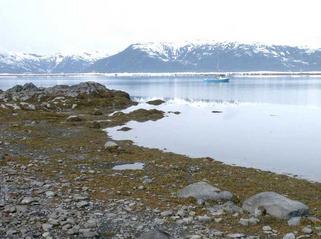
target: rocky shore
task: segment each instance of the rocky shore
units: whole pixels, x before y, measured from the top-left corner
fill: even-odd
[[[226,165],[209,158],[192,159],[184,156],[136,146],[129,141],[115,141],[109,138],[103,129],[124,124],[132,120],[140,121],[157,120],[167,116],[166,112],[159,111],[157,107],[162,101],[148,102],[156,108],[152,110],[139,109],[126,114],[120,111],[138,103],[133,102],[127,93],[108,89],[102,85],[92,82],[87,82],[72,86],[58,86],[47,88],[39,88],[30,83],[0,92],[0,238],[155,238],[286,238],[321,238],[321,184],[258,170]],[[126,165],[134,165],[138,163],[143,166],[135,170],[126,170]],[[122,130],[131,130],[125,126]]]

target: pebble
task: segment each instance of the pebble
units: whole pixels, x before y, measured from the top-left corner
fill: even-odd
[[[79,208],[81,208],[89,206],[89,202],[87,201],[81,201],[79,202],[75,205]]]
[[[245,234],[239,233],[234,233],[232,234],[228,234],[227,237],[230,238],[244,238],[245,236]]]
[[[263,231],[272,231],[272,228],[269,226],[264,226],[262,227]]]
[[[282,238],[285,239],[295,239],[296,238],[294,233],[288,233]]]
[[[46,196],[49,197],[53,197],[57,194],[56,193],[52,191],[49,191],[45,192]]]
[[[310,227],[312,226],[307,226],[303,228],[302,231],[304,234],[312,234],[313,232],[312,228]]]
[[[24,205],[31,204],[33,202],[37,201],[37,200],[31,197],[25,197],[21,200],[21,204]]]
[[[209,216],[205,215],[203,216],[198,216],[197,219],[198,221],[203,222],[208,222],[212,220]]]
[[[53,225],[48,223],[44,223],[43,225],[42,223],[42,229],[45,231],[50,231],[48,230],[52,229]]]
[[[171,210],[167,210],[160,213],[162,214],[159,214],[163,217],[168,217],[173,215],[173,211]]]

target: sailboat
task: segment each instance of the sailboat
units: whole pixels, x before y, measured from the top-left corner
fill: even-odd
[[[209,78],[205,79],[206,82],[211,83],[228,83],[230,79],[229,78],[228,76],[224,74],[219,74],[221,75],[216,76],[213,78]]]
[[[211,83],[228,83],[230,79],[229,78],[227,74],[218,74],[220,75],[215,75],[214,78],[211,78],[205,79],[206,82]],[[219,58],[218,56],[217,63],[217,70],[219,73]]]

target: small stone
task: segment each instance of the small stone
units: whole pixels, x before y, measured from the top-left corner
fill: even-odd
[[[142,185],[141,185],[137,188],[140,190],[144,190],[144,186]]]
[[[208,222],[212,220],[209,216],[205,215],[203,216],[198,216],[197,219],[198,221],[203,222]]]
[[[67,231],[68,236],[69,235],[71,235],[78,234],[79,230],[77,227],[74,227],[70,229]]]
[[[16,207],[15,206],[7,205],[4,207],[4,212],[9,213],[15,213],[16,211]]]
[[[312,234],[313,232],[312,228],[310,227],[312,226],[307,226],[303,228],[302,231],[304,234]]]
[[[187,213],[185,210],[181,209],[177,211],[179,212],[176,213],[177,216],[184,217],[188,214]]]
[[[264,226],[262,227],[263,231],[272,231],[272,228],[269,226]]]
[[[84,228],[95,228],[97,225],[97,223],[95,219],[91,219],[87,221],[84,226],[86,227]]]
[[[98,235],[96,231],[92,231],[91,229],[79,229],[79,233],[82,234],[83,237],[89,238],[96,237]]]
[[[301,217],[293,217],[288,220],[288,225],[291,226],[296,226],[300,225],[301,219]]]
[[[243,238],[246,236],[244,234],[240,233],[234,233],[232,234],[228,234],[227,237],[230,238]]]
[[[239,221],[240,224],[244,226],[248,226],[249,224],[249,223],[248,219],[241,218]]]
[[[87,200],[90,198],[88,196],[84,196],[77,194],[73,196],[73,199],[76,201],[82,201]]]
[[[296,238],[294,233],[288,233],[282,238],[285,239],[295,239]]]
[[[172,210],[169,210],[161,212],[160,216],[161,215],[163,217],[168,217],[173,215],[173,211]]]
[[[50,233],[49,232],[45,232],[41,235],[45,238],[46,238],[50,237]]]
[[[113,141],[107,141],[104,146],[105,149],[108,150],[117,149],[118,147],[117,143]]]
[[[50,197],[54,197],[56,194],[56,193],[52,191],[48,191],[44,193],[47,195],[45,196],[52,198]]]
[[[49,218],[48,220],[48,224],[49,223],[56,226],[57,225],[59,225],[59,221],[58,220],[53,218]]]
[[[203,238],[199,235],[192,235],[187,238],[194,239],[198,239]]]
[[[33,202],[37,201],[37,200],[31,197],[25,197],[21,200],[21,204],[24,205],[31,204]]]
[[[50,231],[48,230],[52,229],[53,225],[48,223],[44,223],[43,225],[42,223],[42,229],[45,231]]]
[[[184,218],[182,219],[185,224],[191,224],[193,222],[193,218],[191,217],[186,217],[188,218]]]
[[[87,201],[81,201],[79,202],[75,205],[79,208],[81,208],[89,206],[89,202]]]
[[[65,224],[62,228],[63,231],[65,231],[69,230],[72,226],[69,224]]]
[[[78,116],[76,115],[73,115],[69,116],[66,120],[66,121],[71,122],[78,122],[83,120]]]
[[[14,229],[9,229],[8,231],[7,229],[6,235],[8,236],[12,236],[18,233],[18,231]]]

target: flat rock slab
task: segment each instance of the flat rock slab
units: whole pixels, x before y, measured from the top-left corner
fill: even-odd
[[[194,198],[199,201],[200,200],[207,201],[205,200],[223,201],[227,201],[232,199],[234,195],[230,192],[226,191],[222,191],[219,189],[205,182],[196,182],[198,183],[191,184],[187,186],[178,192],[178,197],[183,198],[187,198],[191,197]]]
[[[265,209],[267,214],[280,219],[287,219],[295,217],[305,216],[309,214],[309,207],[304,204],[298,201],[292,200],[286,197],[274,192],[262,192],[251,197],[244,201],[243,205],[243,209],[254,215],[256,209],[261,208]]]

